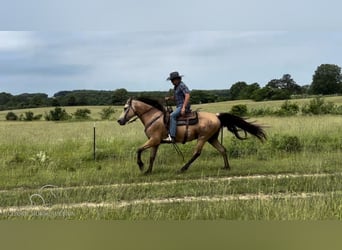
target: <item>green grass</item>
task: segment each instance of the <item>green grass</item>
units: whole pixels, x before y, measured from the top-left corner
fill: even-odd
[[[0,218],[5,219],[23,218],[28,219],[125,219],[129,220],[150,219],[154,220],[167,219],[224,219],[253,220],[302,220],[341,219],[341,193],[342,131],[342,116],[328,116],[256,117],[256,122],[265,126],[269,141],[262,143],[253,138],[243,141],[236,140],[231,133],[224,131],[224,144],[228,150],[231,171],[222,170],[223,162],[222,158],[209,144],[205,145],[202,154],[186,173],[178,175],[177,171],[185,162],[176,153],[171,145],[162,145],[159,150],[152,175],[143,176],[136,165],[136,149],[146,141],[142,125],[139,121],[122,127],[114,121],[96,121],[96,161],[93,160],[93,121],[73,122],[49,122],[45,121],[25,122],[16,122],[0,121],[0,148],[1,152],[0,165],[0,210],[6,208],[31,205],[30,195],[41,194],[47,205],[39,212],[30,210],[0,213]],[[189,197],[243,196],[247,194],[256,195],[260,194],[274,195],[274,198],[264,199],[205,201],[162,203],[153,203],[148,200],[171,199]],[[233,102],[200,105],[204,111],[219,112],[228,111]],[[63,205],[78,204],[83,202],[114,204],[113,207],[75,207],[63,208]],[[187,161],[191,156],[195,141],[179,146]],[[98,113],[104,107],[86,107],[92,110],[92,119],[99,119]],[[295,178],[279,178],[267,177],[276,174],[295,174],[299,176]],[[245,102],[249,105],[281,105],[281,102],[257,103]],[[258,179],[234,178],[240,176],[252,176],[262,174],[267,176]],[[300,198],[294,194],[317,193],[322,195]],[[45,185],[55,185],[57,189],[39,189]],[[41,199],[34,195],[34,204],[40,205]],[[121,202],[133,202],[121,207],[114,207]],[[145,153],[142,158],[147,165],[149,153]],[[115,107],[117,119],[122,107]],[[49,109],[32,110],[35,114]],[[4,117],[7,112],[1,111],[0,118]],[[341,97],[332,97],[338,103]],[[300,176],[304,174],[314,174],[314,176]],[[135,204],[135,200],[145,202]],[[325,173],[329,175],[316,175]]]

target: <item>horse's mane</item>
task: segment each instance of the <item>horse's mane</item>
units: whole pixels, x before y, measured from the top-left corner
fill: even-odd
[[[138,97],[134,98],[135,100],[143,102],[154,107],[159,110],[163,112],[165,112],[165,107],[157,100],[152,99],[145,97]]]

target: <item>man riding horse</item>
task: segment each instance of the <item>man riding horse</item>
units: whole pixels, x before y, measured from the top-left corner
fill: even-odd
[[[170,97],[166,97],[165,100],[168,100],[172,99],[174,100],[176,104],[176,108],[170,115],[170,124],[169,133],[167,138],[162,141],[166,142],[170,142],[174,143],[175,142],[177,127],[177,118],[181,115],[183,115],[190,112],[190,92],[188,88],[184,83],[182,80],[182,75],[180,75],[176,70],[175,72],[171,72],[167,80],[170,80],[174,86],[174,96]]]
[[[204,144],[208,142],[222,155],[224,163],[223,169],[230,169],[227,152],[224,146],[219,142],[218,137],[221,128],[225,127],[239,139],[246,139],[247,133],[251,134],[262,141],[266,139],[266,134],[261,126],[246,121],[242,118],[229,113],[219,113],[215,114],[207,112],[196,112],[196,122],[190,122],[190,117],[186,117],[185,123],[177,127],[177,118],[181,119],[180,114],[184,114],[190,107],[189,100],[190,96],[189,91],[185,84],[181,80],[181,75],[177,72],[171,72],[169,78],[175,86],[175,93],[176,109],[171,115],[170,129],[167,129],[166,119],[168,115],[164,106],[157,101],[147,98],[129,98],[126,103],[123,111],[118,120],[119,125],[124,125],[135,120],[134,117],[139,118],[144,126],[144,131],[148,140],[141,146],[137,150],[137,163],[141,171],[145,168],[141,156],[146,149],[151,149],[150,156],[149,166],[145,173],[149,175],[152,171],[154,161],[160,144],[167,142],[175,143],[180,142],[184,143],[198,139],[192,156],[183,166],[180,170],[182,172],[186,171],[190,166],[200,155]],[[239,130],[241,130],[245,133],[245,137],[240,137]],[[164,139],[170,134],[170,139]]]

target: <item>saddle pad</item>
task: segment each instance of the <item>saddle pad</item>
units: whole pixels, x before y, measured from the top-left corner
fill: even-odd
[[[186,125],[193,125],[198,123],[198,115],[197,111],[192,111],[194,112],[191,112],[179,117],[177,120],[177,126]]]

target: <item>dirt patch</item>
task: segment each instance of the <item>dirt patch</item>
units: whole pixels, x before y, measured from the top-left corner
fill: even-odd
[[[47,212],[55,210],[65,210],[81,208],[108,208],[117,209],[136,205],[159,204],[184,203],[199,202],[221,202],[241,200],[243,201],[252,200],[261,200],[284,199],[305,199],[313,197],[322,197],[336,195],[342,195],[342,192],[331,192],[325,193],[311,192],[306,193],[293,193],[261,194],[241,194],[237,195],[215,196],[194,196],[178,197],[159,199],[143,199],[128,201],[123,201],[108,203],[110,202],[94,203],[88,202],[69,204],[56,204],[52,206],[32,206],[12,207],[0,208],[0,214],[17,215],[22,214],[26,212]]]
[[[304,193],[285,193],[265,194],[261,193],[241,194],[221,196],[194,196],[178,197],[158,199],[143,199],[127,201],[110,202],[94,203],[86,202],[70,204],[57,204],[50,206],[41,205],[37,206],[33,205],[16,207],[0,207],[0,214],[5,214],[21,216],[23,213],[46,212],[60,210],[62,211],[77,208],[111,208],[115,209],[122,208],[129,206],[149,204],[189,203],[190,202],[221,202],[237,200],[251,200],[294,199],[304,199],[312,197],[319,197],[333,195],[341,195],[342,192],[338,191],[337,192],[319,193],[314,192]],[[276,179],[299,178],[306,177],[313,178],[317,178],[330,176],[341,175],[341,173],[333,173],[329,174],[323,173],[318,173],[316,174],[290,174],[268,175],[261,175],[241,176],[209,178],[186,180],[176,180],[153,182],[130,183],[103,185],[78,186],[72,187],[58,187],[50,185],[44,186],[45,187],[55,191],[99,188],[111,188],[127,186],[166,185],[179,184],[192,182],[193,183],[220,182],[240,180],[265,179]],[[1,190],[0,192],[24,191],[21,187],[20,189],[10,190]]]

